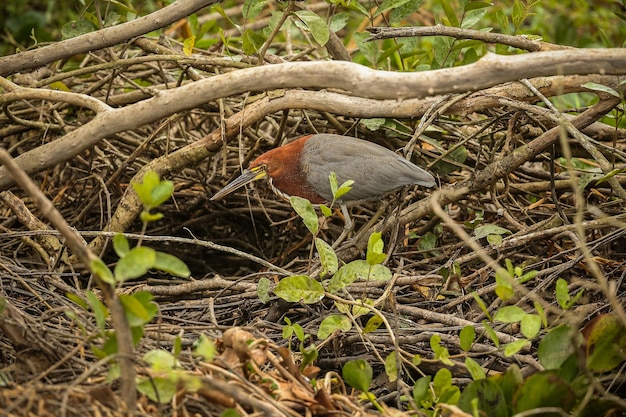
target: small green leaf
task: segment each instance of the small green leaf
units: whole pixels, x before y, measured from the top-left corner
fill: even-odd
[[[82,298],[76,294],[70,293],[66,293],[66,297],[71,301],[80,307],[85,310],[88,310],[89,307],[86,301]],[[6,301],[4,298],[0,297],[0,304],[2,304],[0,308],[0,316],[6,306]]]
[[[460,342],[460,346],[462,350],[468,352],[475,340],[475,335],[476,335],[474,327],[470,325],[466,325],[461,331],[459,336]]]
[[[163,213],[151,213],[147,210],[143,210],[140,214],[140,220],[145,223],[155,222],[162,219],[164,217]]]
[[[485,303],[479,295],[475,291],[471,293],[473,297],[476,302],[481,310],[486,316],[489,321],[493,321],[492,317]]]
[[[311,33],[316,42],[323,47],[328,41],[329,37],[329,28],[324,19],[315,13],[311,11],[305,10],[299,10],[294,13],[304,24]]]
[[[156,313],[156,307],[153,303],[153,308],[151,308],[147,305],[135,294],[129,295],[120,293],[119,298],[124,308],[128,322],[131,327],[140,327],[151,321]]]
[[[506,323],[512,323],[519,322],[526,314],[520,307],[516,306],[506,306],[499,309],[494,316],[494,320]]]
[[[332,247],[320,238],[315,238],[315,245],[319,255],[322,268],[320,274],[321,278],[328,274],[332,275],[336,273],[338,269],[338,259]]]
[[[486,375],[484,371],[478,363],[471,358],[470,357],[466,357],[465,359],[465,363],[466,367],[472,378],[475,381],[486,378]]]
[[[385,124],[386,120],[385,118],[371,118],[367,119],[362,119],[358,122],[361,124],[371,131],[376,131],[382,127]]]
[[[87,299],[91,308],[94,313],[95,318],[98,329],[105,330],[106,326],[106,322],[109,312],[107,308],[98,298],[92,290],[86,292]]]
[[[263,277],[258,281],[257,288],[257,294],[260,301],[264,304],[265,304],[270,301],[269,289],[270,287],[271,282],[268,278],[264,277]]]
[[[367,393],[372,380],[373,370],[367,361],[360,359],[348,361],[343,367],[342,372],[343,379],[351,386],[356,389]]]
[[[619,98],[621,97],[619,92],[610,87],[600,84],[593,82],[589,82],[582,85],[582,86],[591,90],[596,91],[607,93],[615,97]]]
[[[125,282],[125,281],[143,276],[149,269],[153,267],[156,261],[156,251],[150,248],[144,247],[135,247],[128,252],[127,255],[120,259],[114,270],[115,279],[119,282]]]
[[[393,351],[386,357],[384,362],[385,366],[385,372],[389,379],[389,382],[393,382],[397,380],[398,374],[398,356],[396,351]]]
[[[267,0],[245,0],[242,11],[242,14],[245,19],[253,19],[259,15],[265,6]]]
[[[345,332],[349,331],[352,327],[352,323],[348,317],[344,315],[330,315],[323,319],[321,323],[317,333],[317,337],[321,340],[325,340],[329,336],[337,330]]]
[[[329,181],[331,189],[331,194],[335,197],[338,189],[338,183],[336,175],[336,173],[331,171],[329,175]]]
[[[335,200],[339,200],[352,189],[352,185],[354,184],[354,180],[347,180],[342,183],[334,195]]]
[[[95,31],[97,30],[97,27],[92,23],[86,20],[80,20],[78,21],[73,21],[62,26],[61,31],[62,36],[64,40]]]
[[[320,204],[319,207],[323,215],[327,218],[331,216],[332,215],[332,211],[329,207],[324,204]]]
[[[118,257],[123,258],[130,250],[130,246],[127,238],[121,233],[117,233],[113,239],[113,247]]]
[[[457,415],[468,415],[498,417],[505,417],[510,416],[509,405],[501,387],[495,382],[489,379],[480,379],[472,381],[464,390],[458,402],[457,406],[468,414],[457,413]]]
[[[109,268],[100,258],[97,258],[92,260],[90,267],[91,271],[102,281],[113,286],[116,282],[113,274]]]
[[[508,301],[510,299],[514,296],[512,272],[508,272],[502,269],[496,272],[496,287],[495,291],[497,296],[504,301]]]
[[[242,48],[247,55],[252,55],[258,52],[261,48],[263,44],[267,39],[262,33],[255,31],[251,29],[246,29],[242,35]]]
[[[296,196],[290,196],[290,203],[293,208],[296,212],[302,219],[304,223],[307,228],[313,235],[317,235],[319,228],[319,222],[316,214],[314,210],[312,205],[309,200]]]
[[[541,328],[541,319],[539,315],[533,314],[525,314],[521,320],[521,331],[524,336],[529,339],[532,339],[537,336]]]
[[[376,330],[380,327],[383,322],[383,321],[378,315],[374,315],[367,321],[366,325],[363,329],[363,333],[366,334],[370,333]]]
[[[175,276],[185,278],[190,276],[191,274],[190,270],[184,262],[175,256],[162,252],[155,252],[155,261],[152,268],[171,274]]]
[[[431,402],[432,400],[432,394],[430,390],[430,385],[432,377],[430,375],[419,378],[413,388],[413,398],[415,402],[418,406],[422,405],[424,401]]]
[[[301,275],[283,278],[274,289],[274,293],[279,297],[289,302],[302,302],[306,304],[310,304],[318,302],[324,297],[324,289],[321,284],[308,276]]]
[[[380,6],[379,6],[374,14],[374,17],[382,14],[390,10],[401,7],[402,6],[408,2],[410,0],[384,0]]]
[[[506,357],[511,356],[517,353],[522,349],[525,347],[530,345],[532,343],[528,340],[524,339],[521,339],[504,345],[504,353]]]
[[[193,50],[195,46],[195,42],[196,38],[195,36],[191,36],[183,40],[183,54],[186,56],[190,56],[193,54]]]
[[[449,358],[449,353],[448,349],[444,347],[440,344],[441,340],[441,336],[437,334],[431,336],[430,341],[431,350],[432,349],[436,359],[441,360],[445,364],[451,366],[454,364]]]
[[[561,325],[549,331],[542,339],[539,343],[537,354],[539,362],[546,370],[555,369],[559,369],[571,354],[575,351],[575,347],[572,343],[573,337],[573,333],[570,327],[565,325]]]
[[[556,283],[556,298],[558,303],[560,307],[564,309],[568,309],[568,303],[570,299],[569,291],[567,281],[561,278],[559,278]]]
[[[496,225],[490,224],[484,224],[486,225],[481,225],[475,228],[473,234],[476,239],[480,239],[486,237],[490,235],[501,235],[509,234],[513,233],[509,230]]]
[[[487,335],[491,340],[494,344],[495,346],[499,348],[500,344],[500,342],[495,331],[489,324],[486,320],[483,320],[482,323],[483,326]]]
[[[161,349],[149,350],[142,359],[149,364],[152,369],[157,370],[169,370],[174,369],[177,365],[177,360],[175,356],[171,353],[167,351]]]
[[[138,378],[137,389],[139,392],[147,397],[152,401],[156,403],[167,404],[171,402],[178,389],[178,383],[170,377],[155,376],[153,377]]]
[[[381,238],[382,234],[381,232],[375,232],[370,235],[368,242],[368,246],[367,250],[366,259],[368,264],[373,266],[382,263],[386,257],[386,254],[383,253],[384,243]]]

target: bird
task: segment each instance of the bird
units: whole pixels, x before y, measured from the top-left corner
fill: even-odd
[[[352,189],[336,201],[341,207],[346,220],[346,230],[350,225],[346,204],[361,201],[378,199],[389,191],[407,185],[415,184],[433,188],[437,182],[431,174],[387,148],[368,141],[342,135],[325,133],[303,136],[285,145],[273,149],[262,154],[252,161],[242,174],[215,194],[210,200],[216,201],[257,180],[267,179],[272,190],[281,197],[287,199],[292,196],[305,198],[315,205],[333,202],[329,179],[330,172],[336,173],[338,185],[347,180],[353,180]]]

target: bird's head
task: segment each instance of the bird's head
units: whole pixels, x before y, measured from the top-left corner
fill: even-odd
[[[325,201],[307,180],[305,169],[301,163],[302,149],[306,141],[311,136],[305,136],[283,146],[271,150],[261,155],[250,163],[249,167],[237,178],[213,196],[211,200],[218,200],[237,190],[257,180],[268,179],[274,192],[285,199],[291,196],[298,196],[309,199],[315,205]]]

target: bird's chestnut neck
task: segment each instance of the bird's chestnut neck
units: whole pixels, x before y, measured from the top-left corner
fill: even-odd
[[[273,187],[285,194],[289,196],[297,195],[307,199],[314,204],[320,204],[326,201],[311,187],[307,179],[307,174],[301,160],[304,145],[311,135],[298,139],[288,144],[269,151],[261,155],[250,163],[249,169],[265,164],[267,176],[271,179]]]

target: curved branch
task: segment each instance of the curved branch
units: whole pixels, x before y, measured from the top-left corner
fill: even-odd
[[[54,44],[0,58],[0,74],[5,76],[17,72],[37,68],[60,59],[115,45],[166,26],[194,13],[203,8],[219,2],[216,0],[177,0],[168,6],[148,15],[129,22],[71,38]]]
[[[394,28],[388,27],[373,27],[365,29],[373,35],[365,40],[368,42],[383,39],[405,37],[436,36],[446,36],[458,39],[469,39],[478,40],[487,43],[491,43],[507,45],[532,52],[573,49],[570,47],[532,40],[524,36],[513,36],[504,34],[446,26],[439,24],[432,26]]]

